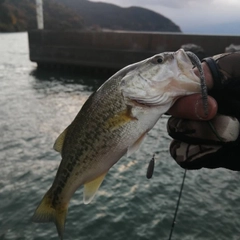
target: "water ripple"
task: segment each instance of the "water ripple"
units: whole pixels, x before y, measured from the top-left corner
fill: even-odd
[[[37,205],[46,191],[50,187],[61,159],[60,155],[52,149],[53,142],[59,134],[72,120],[91,92],[97,88],[103,79],[94,77],[63,75],[61,73],[41,72],[36,71],[36,65],[29,61],[28,54],[27,33],[18,34],[1,34],[0,43],[0,99],[1,103],[0,112],[0,239],[7,240],[23,240],[58,239],[54,224],[35,224],[30,221],[32,215]],[[168,148],[171,140],[166,131],[166,123],[167,119],[165,115],[148,135],[140,150],[129,158],[123,157],[108,173],[96,197],[90,205],[84,205],[82,201],[82,187],[78,190],[71,200],[66,225],[65,239],[79,239],[83,240],[96,239],[113,239],[117,240],[128,239],[146,240],[153,239],[168,239],[174,213],[184,171],[169,157]],[[173,239],[192,240],[233,239],[238,240],[240,235],[239,231],[240,223],[240,206],[239,173],[219,169],[214,171],[205,169],[198,171],[188,171],[173,236]],[[155,171],[151,180],[146,179],[146,169],[154,152],[156,157]],[[11,51],[7,50],[10,43]]]

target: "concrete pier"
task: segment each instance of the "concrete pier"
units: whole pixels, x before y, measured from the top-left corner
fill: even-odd
[[[111,31],[94,32],[76,31],[59,32],[43,30],[35,30],[29,32],[30,61],[36,62],[40,65],[53,64],[82,66],[83,67],[90,67],[114,69],[119,69],[130,64],[144,59],[158,53],[168,51],[176,51],[183,44],[193,43],[201,46],[209,56],[224,52],[226,47],[231,44],[240,45],[240,36],[236,36],[200,35],[195,35],[176,33],[137,32]]]

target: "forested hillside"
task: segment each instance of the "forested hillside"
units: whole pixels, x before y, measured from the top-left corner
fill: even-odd
[[[139,7],[135,7],[123,8],[112,4],[100,2],[93,2],[85,0],[60,0],[58,1],[67,6],[82,16],[84,19],[85,26],[88,27],[102,28],[114,30],[122,30],[145,31],[151,31],[174,32],[181,32],[180,28],[174,23],[169,19],[160,14],[150,10]]]
[[[179,27],[169,19],[160,14],[150,10],[138,7],[123,8],[115,5],[101,2],[92,2],[85,0],[43,0],[44,18],[44,28],[54,30],[69,30],[73,29],[98,30],[106,29],[113,30],[145,31],[177,32],[181,32]],[[0,0],[0,32],[26,31],[37,28],[36,15],[35,0]]]
[[[36,13],[35,0],[0,0],[0,32],[4,32],[25,31],[32,29],[36,29],[37,25],[36,18]],[[83,29],[83,20],[81,16],[69,8],[62,4],[54,0],[43,0],[44,6],[44,21],[45,29],[65,30],[70,29]]]

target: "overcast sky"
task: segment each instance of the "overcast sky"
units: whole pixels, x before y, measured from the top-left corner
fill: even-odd
[[[118,5],[124,7],[135,6],[139,6],[150,9],[161,14],[170,19],[179,26],[183,32],[194,32],[194,29],[199,29],[196,32],[200,29],[206,29],[206,31],[210,31],[207,27],[208,25],[211,30],[211,26],[218,25],[222,25],[226,28],[230,28],[229,27],[228,23],[236,23],[233,27],[234,33],[240,35],[240,0],[101,0],[101,2],[106,2]],[[90,0],[92,1],[99,2],[99,0]],[[225,29],[226,32],[231,29]]]

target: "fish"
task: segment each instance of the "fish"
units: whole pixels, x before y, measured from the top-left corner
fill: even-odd
[[[192,55],[181,49],[175,52],[166,52],[160,53],[142,61],[127,66],[116,73],[111,77],[93,93],[89,97],[80,110],[70,125],[59,135],[54,144],[54,149],[60,153],[62,158],[52,185],[46,193],[34,213],[32,220],[35,222],[54,222],[60,239],[63,239],[64,228],[70,200],[75,191],[82,185],[84,185],[83,196],[83,203],[87,204],[91,202],[109,170],[125,154],[129,156],[138,149],[146,136],[163,114],[167,112],[178,98],[184,96],[196,93],[202,93],[203,98],[206,90],[204,81],[202,81],[193,73]]]

